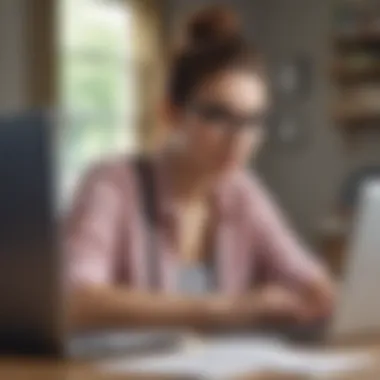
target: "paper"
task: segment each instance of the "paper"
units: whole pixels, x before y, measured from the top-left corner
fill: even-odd
[[[278,341],[257,339],[251,340],[240,339],[236,340],[231,339],[223,340],[218,339],[207,342],[201,346],[198,343],[195,350],[192,350],[186,345],[184,350],[171,354],[147,357],[131,361],[125,360],[110,361],[101,365],[102,369],[108,372],[125,373],[136,373],[179,376],[180,375],[221,379],[234,377],[239,374],[244,374],[252,372],[260,372],[267,368],[265,360],[265,352],[268,350],[274,351]]]
[[[232,358],[233,360],[222,354],[215,355],[211,352],[204,354],[198,353],[193,355],[191,354],[176,354],[142,360],[133,362],[116,362],[107,364],[102,368],[108,372],[125,373],[132,373],[181,376],[182,375],[198,377],[215,378],[227,378],[232,377],[238,374],[254,372],[258,372],[265,369],[260,359],[255,359],[252,355],[248,357],[237,356]]]
[[[337,353],[299,352],[290,349],[281,353],[273,354],[271,358],[272,364],[272,369],[277,371],[308,375],[333,375],[358,371],[370,366],[372,360],[368,354],[360,353],[351,354]]]
[[[209,341],[204,344],[203,348],[192,351],[187,350],[160,356],[140,358],[132,361],[124,360],[109,361],[101,365],[102,370],[109,372],[124,373],[138,373],[164,375],[181,375],[219,379],[225,379],[248,374],[268,371],[275,372],[308,375],[333,375],[361,370],[372,363],[370,355],[361,353],[349,353],[307,352],[303,350],[298,350],[276,340],[248,339],[230,339]]]

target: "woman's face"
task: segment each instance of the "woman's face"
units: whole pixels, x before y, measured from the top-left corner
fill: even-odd
[[[231,70],[223,72],[211,78],[200,87],[189,104],[178,114],[177,127],[188,153],[192,156],[192,160],[203,170],[212,171],[228,170],[244,165],[252,154],[256,154],[261,144],[263,136],[263,127],[267,106],[267,99],[266,86],[260,77],[251,73]]]

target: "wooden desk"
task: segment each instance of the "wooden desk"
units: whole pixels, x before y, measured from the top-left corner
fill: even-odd
[[[43,360],[23,359],[3,359],[0,359],[0,379],[3,380],[131,380],[139,379],[143,380],[148,379],[166,379],[163,377],[127,375],[101,374],[92,363],[85,363],[70,361],[64,362]],[[328,378],[332,380],[380,380],[380,344],[368,344],[358,348],[363,352],[368,352],[377,359],[375,366],[360,373],[355,373]],[[263,373],[261,374],[251,374],[240,379],[255,380],[310,380],[308,376]],[[353,350],[357,351],[358,347],[352,346],[346,350]],[[168,377],[167,379],[174,379],[172,377]]]

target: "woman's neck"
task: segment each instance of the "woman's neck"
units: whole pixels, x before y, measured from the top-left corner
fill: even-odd
[[[209,194],[214,181],[214,174],[205,172],[201,167],[197,167],[192,160],[186,153],[179,151],[166,151],[166,166],[168,171],[171,190],[175,198],[182,201],[189,202],[205,199]]]

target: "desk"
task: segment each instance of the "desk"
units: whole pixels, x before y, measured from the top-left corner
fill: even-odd
[[[148,376],[124,375],[102,374],[93,367],[91,363],[82,363],[71,361],[63,362],[57,362],[44,360],[22,359],[0,359],[0,379],[3,380],[97,380],[131,380],[139,379],[143,380],[147,379],[152,380],[156,377]],[[368,352],[379,360],[375,367],[371,368],[359,374],[358,373],[335,377],[329,377],[329,379],[346,380],[376,380],[380,379],[380,344],[368,344],[360,347],[364,351]],[[273,374],[254,374],[243,377],[243,379],[252,380],[308,380],[310,377],[289,375]],[[156,378],[161,380],[165,378],[161,377]],[[173,379],[172,377],[167,379]]]

